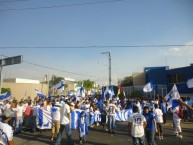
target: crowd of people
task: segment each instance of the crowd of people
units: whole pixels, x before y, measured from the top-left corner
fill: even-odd
[[[0,102],[0,113],[1,117],[0,128],[1,133],[0,140],[0,144],[4,144],[13,145],[13,135],[17,135],[25,131],[31,131],[32,133],[37,131],[42,132],[41,128],[37,130],[37,117],[38,111],[46,111],[51,112],[52,124],[50,140],[55,142],[56,145],[61,144],[62,136],[64,131],[65,131],[68,143],[69,144],[74,144],[74,143],[71,137],[72,132],[71,127],[71,111],[78,109],[82,110],[79,117],[78,121],[79,141],[80,144],[85,144],[87,138],[88,132],[88,128],[91,127],[92,128],[99,125],[103,126],[104,131],[109,133],[113,136],[116,132],[116,112],[121,110],[132,109],[133,113],[128,119],[128,132],[132,139],[134,145],[143,145],[146,138],[149,145],[156,145],[155,139],[162,140],[164,139],[164,131],[163,124],[166,124],[167,105],[165,101],[162,97],[157,96],[154,100],[137,98],[124,97],[120,98],[114,95],[111,99],[102,100],[100,96],[88,96],[84,97],[68,96],[54,96],[56,97],[43,98],[37,97],[32,100],[29,96],[27,99],[18,100],[14,98],[11,100],[5,100],[4,102]],[[191,107],[193,106],[193,101],[188,97],[187,99],[183,98],[178,101],[183,105],[183,109],[179,106],[169,109],[169,112],[173,114],[173,120],[175,131],[176,137],[183,138],[181,129],[180,122],[183,119],[186,121],[192,117]],[[180,116],[181,110],[183,110],[183,118]],[[40,119],[38,123],[41,123]]]

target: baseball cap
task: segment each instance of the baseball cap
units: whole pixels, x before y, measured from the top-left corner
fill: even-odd
[[[13,112],[9,109],[5,110],[2,114],[2,116],[5,116],[7,118],[12,116]]]

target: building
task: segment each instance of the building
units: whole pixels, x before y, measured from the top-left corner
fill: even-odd
[[[12,96],[19,100],[23,98],[27,98],[29,95],[32,99],[33,98],[37,96],[35,91],[34,89],[36,88],[44,94],[47,95],[48,93],[48,85],[46,84],[41,84],[40,81],[36,80],[25,79],[17,78],[10,78],[8,79],[4,79],[2,83],[2,88],[10,88],[11,90],[11,92]]]
[[[142,91],[144,85],[148,83],[149,82],[153,82],[154,86],[154,92],[150,93],[152,94],[156,93],[162,96],[165,96],[172,88],[175,83],[181,96],[192,96],[193,98],[193,88],[188,88],[186,84],[187,80],[193,78],[193,64],[192,64],[189,66],[178,68],[169,69],[169,66],[148,67],[145,67],[143,72],[139,72],[135,73],[132,74],[133,78],[133,86],[131,87],[123,87],[123,88],[127,95],[129,95],[133,92],[131,91],[137,90]]]
[[[183,95],[188,96],[189,94],[193,94],[193,88],[187,88],[186,82],[188,81],[186,80],[193,78],[193,65],[191,65],[189,66],[179,68],[169,69],[169,67],[168,66],[158,67],[148,67],[144,68],[146,83],[150,82],[151,81],[156,85],[165,85],[167,86],[167,90],[170,91],[175,83],[177,87],[179,92]]]
[[[145,85],[146,81],[145,80],[145,73],[143,72],[136,72],[132,74],[133,80],[133,86],[141,86]]]

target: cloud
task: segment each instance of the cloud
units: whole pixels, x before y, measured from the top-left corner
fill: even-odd
[[[188,46],[178,47],[170,48],[166,50],[161,50],[161,54],[163,55],[172,56],[182,56],[187,55],[185,56],[193,55],[193,45],[193,41],[191,42],[189,42],[184,45],[192,45],[192,46]]]

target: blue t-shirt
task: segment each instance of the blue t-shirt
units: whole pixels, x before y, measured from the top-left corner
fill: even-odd
[[[100,108],[100,110],[103,106],[103,103],[100,101],[98,102],[97,103],[98,108]]]
[[[165,103],[161,103],[160,106],[163,113],[166,113],[166,104]]]
[[[149,113],[151,112],[147,113],[143,113],[143,114],[146,119],[147,124],[146,129],[153,131],[155,130],[154,121],[154,117],[153,113]]]

